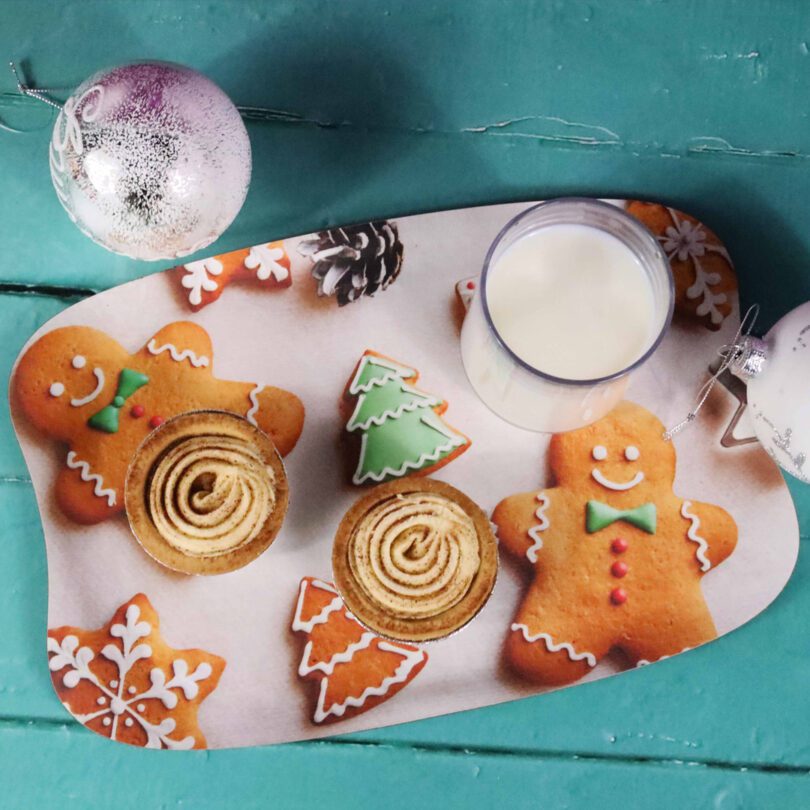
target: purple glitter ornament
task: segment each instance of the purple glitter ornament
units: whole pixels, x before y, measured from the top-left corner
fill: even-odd
[[[111,251],[142,260],[173,259],[193,253],[214,241],[232,222],[244,202],[251,174],[251,151],[247,133],[237,109],[224,92],[202,74],[182,66],[163,62],[140,62],[101,71],[88,78],[66,102],[55,123],[50,149],[51,175],[58,198],[75,224],[95,241]]]

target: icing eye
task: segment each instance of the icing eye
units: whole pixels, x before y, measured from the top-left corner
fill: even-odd
[[[53,397],[60,397],[65,391],[65,386],[60,382],[53,382],[49,389],[49,394]]]
[[[81,369],[85,367],[86,363],[86,358],[81,355],[75,355],[72,360],[72,365],[74,369]]]
[[[600,461],[606,459],[607,455],[607,449],[601,445],[596,445],[592,450],[592,455],[595,460]]]
[[[635,446],[632,445],[625,448],[624,452],[625,458],[629,461],[636,461],[640,457],[640,453],[639,449]]]

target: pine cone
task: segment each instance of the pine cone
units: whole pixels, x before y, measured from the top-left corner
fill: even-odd
[[[365,224],[327,230],[319,232],[313,238],[301,242],[297,249],[300,254],[310,257],[315,264],[312,273],[318,284],[318,294],[322,296],[337,295],[338,305],[342,306],[357,300],[364,295],[372,296],[379,289],[385,289],[394,281],[400,272],[403,254],[403,246],[399,239],[396,224],[390,221],[378,221]]]

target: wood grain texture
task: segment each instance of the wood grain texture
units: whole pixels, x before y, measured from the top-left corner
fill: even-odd
[[[670,0],[495,0],[298,2],[66,1],[54,3],[7,0],[0,5],[0,54],[25,61],[31,79],[46,86],[72,86],[103,65],[144,57],[173,59],[205,71],[240,103],[258,108],[247,112],[256,168],[243,213],[215,247],[217,252],[330,224],[462,205],[568,194],[663,198],[705,220],[727,244],[740,273],[743,302],[761,301],[763,328],[810,295],[810,127],[810,7],[798,0],[766,5],[730,0],[701,4]],[[781,598],[761,617],[711,646],[632,674],[558,694],[359,735],[341,741],[207,754],[156,755],[108,744],[71,723],[51,690],[44,654],[46,579],[44,549],[34,496],[2,402],[0,425],[0,624],[0,778],[2,807],[101,806],[136,807],[294,806],[321,802],[330,806],[423,806],[531,806],[602,806],[609,795],[628,807],[798,807],[807,802],[810,767],[810,651],[804,633],[810,619],[810,487],[791,484],[804,540],[797,570]],[[0,75],[0,120],[33,131],[19,136],[0,131],[0,232],[4,249],[0,278],[0,374],[5,379],[26,336],[83,291],[102,289],[160,268],[106,253],[72,227],[52,192],[46,161],[51,112],[12,94],[12,81]]]

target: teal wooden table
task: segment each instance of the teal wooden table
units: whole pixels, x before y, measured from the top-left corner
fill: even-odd
[[[0,57],[21,60],[39,85],[71,87],[102,66],[143,57],[175,60],[205,71],[239,103],[258,108],[248,125],[254,152],[254,180],[243,212],[215,247],[218,252],[335,223],[480,203],[579,193],[664,199],[695,214],[717,231],[736,259],[744,304],[761,301],[764,327],[810,295],[810,6],[800,0],[771,3],[602,0],[441,0],[186,2],[41,2],[0,0]],[[11,430],[5,402],[0,407],[0,808],[290,806],[405,807],[637,807],[810,808],[810,487],[792,485],[803,537],[798,566],[784,593],[763,616],[705,648],[614,679],[512,704],[321,742],[245,750],[162,754],[111,744],[70,721],[51,689],[44,653],[47,579],[43,541],[31,484]],[[10,75],[0,74],[0,119],[29,133],[14,135],[0,130],[0,364],[5,377],[25,338],[45,320],[82,297],[159,268],[109,254],[82,236],[67,220],[51,188],[46,158],[51,111],[15,95]]]

